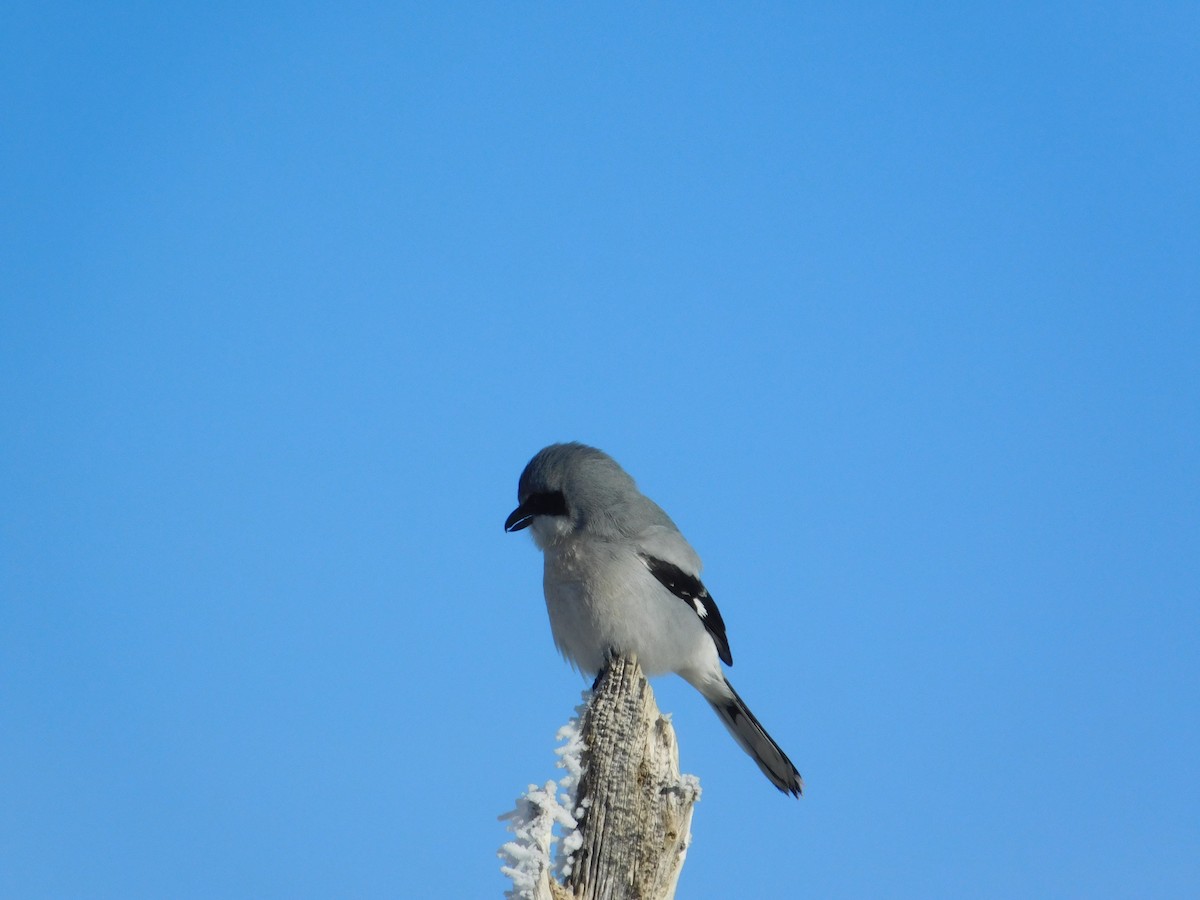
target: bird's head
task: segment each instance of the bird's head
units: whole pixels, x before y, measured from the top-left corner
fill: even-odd
[[[613,526],[615,514],[623,498],[637,494],[633,480],[611,457],[596,448],[574,442],[551,445],[538,452],[529,462],[520,476],[518,487],[518,506],[505,520],[505,531],[512,532],[530,527],[536,543],[544,549],[569,535],[585,524],[602,532]]]

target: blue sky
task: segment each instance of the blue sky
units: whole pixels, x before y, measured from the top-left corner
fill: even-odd
[[[25,898],[493,897],[501,895],[499,816],[528,784],[554,776],[553,736],[586,685],[555,654],[540,593],[540,557],[526,537],[502,533],[523,464],[545,443],[576,438],[609,450],[677,521],[702,555],[737,661],[730,678],[806,776],[801,802],[774,792],[692,690],[670,678],[655,685],[678,730],[683,767],[704,784],[680,897],[1175,897],[1200,895],[1200,191],[1200,17],[1194,4],[559,5],[15,4],[0,21],[0,228],[0,895]]]

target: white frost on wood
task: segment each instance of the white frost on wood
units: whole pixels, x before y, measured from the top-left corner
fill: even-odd
[[[571,874],[573,854],[582,846],[583,840],[577,824],[588,804],[587,798],[576,798],[583,770],[583,756],[587,748],[583,741],[581,724],[591,698],[591,691],[584,691],[571,719],[557,732],[556,738],[560,743],[555,752],[559,757],[557,766],[567,771],[558,781],[560,805],[570,812],[571,821],[570,830],[564,832],[558,845],[555,863],[555,873],[562,880]]]
[[[590,691],[585,691],[573,717],[557,731],[556,740],[561,743],[554,751],[559,757],[556,766],[567,771],[559,779],[547,781],[544,786],[531,785],[517,800],[515,809],[501,816],[514,838],[501,847],[499,857],[507,863],[501,867],[502,873],[512,881],[513,887],[504,895],[511,900],[535,900],[550,896],[548,882],[552,873],[565,877],[572,869],[572,854],[583,844],[577,823],[587,805],[586,800],[579,802],[576,796],[582,772],[585,747],[582,740],[580,724],[590,698]],[[551,847],[558,844],[553,868],[551,864]]]

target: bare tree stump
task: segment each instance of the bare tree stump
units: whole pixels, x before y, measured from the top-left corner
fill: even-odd
[[[583,811],[580,823],[582,846],[575,852],[566,886],[575,900],[671,900],[688,848],[693,805],[699,796],[699,783],[694,777],[679,775],[677,742],[670,721],[659,712],[651,689],[635,659],[618,657],[599,675],[581,730],[586,748],[583,773],[577,795]]]
[[[693,806],[701,794],[697,778],[679,774],[677,744],[669,719],[659,713],[651,689],[634,658],[616,658],[601,673],[576,716],[560,730],[559,767],[568,771],[560,780],[529,786],[514,810],[502,816],[515,838],[501,846],[502,871],[512,879],[511,900],[672,900],[688,847]],[[552,876],[551,851],[557,841],[562,883]]]

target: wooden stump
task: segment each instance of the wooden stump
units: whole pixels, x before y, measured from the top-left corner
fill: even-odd
[[[582,726],[582,739],[587,748],[577,802],[584,810],[579,826],[583,841],[575,854],[566,886],[574,900],[671,900],[688,848],[693,807],[700,793],[697,779],[679,774],[677,742],[670,721],[658,711],[652,691],[635,659],[621,657],[613,659],[597,680]]]

